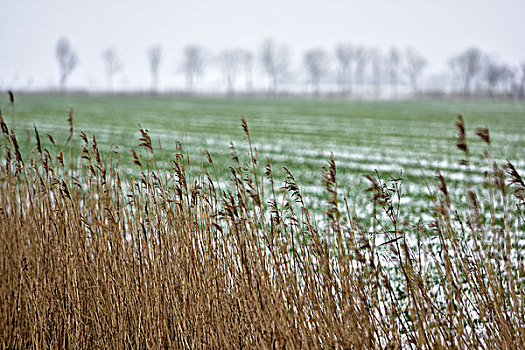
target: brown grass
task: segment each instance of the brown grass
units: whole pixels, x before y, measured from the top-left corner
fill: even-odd
[[[251,147],[247,162],[243,162],[232,143],[231,150],[236,166],[231,168],[231,184],[223,190],[206,172],[192,178],[181,144],[170,159],[158,156],[147,130],[141,128],[140,149],[131,151],[140,171],[131,176],[122,173],[118,153],[100,154],[94,135],[91,142],[83,132],[80,159],[63,158],[71,152],[56,145],[50,151],[42,143],[35,127],[36,146],[32,154],[21,155],[15,134],[0,120],[4,136],[1,151],[0,186],[0,340],[3,348],[241,348],[466,349],[525,348],[524,253],[518,242],[523,239],[524,182],[512,164],[506,166],[510,182],[506,185],[503,171],[489,161],[486,186],[470,189],[465,195],[471,208],[458,213],[451,206],[450,193],[439,170],[435,187],[428,185],[433,218],[431,225],[402,220],[401,196],[402,179],[366,175],[374,208],[373,217],[357,218],[350,202],[338,193],[336,163],[332,156],[322,171],[327,194],[326,217],[320,221],[311,214],[291,171],[285,169],[287,175],[280,190],[268,160],[263,174],[257,168],[257,150],[252,147],[247,122],[243,117],[242,125]],[[492,220],[486,219],[479,198],[486,198],[490,188]],[[468,156],[464,124],[460,117],[458,147]],[[488,130],[477,134],[488,143]],[[216,167],[209,154],[207,162]]]

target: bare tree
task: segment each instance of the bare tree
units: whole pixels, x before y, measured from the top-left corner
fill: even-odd
[[[147,56],[149,61],[151,77],[152,78],[151,85],[151,90],[154,94],[158,90],[158,86],[159,68],[161,60],[162,54],[162,49],[160,45],[156,45],[147,49]]]
[[[370,54],[370,50],[364,47],[358,47],[355,52],[356,59],[355,76],[355,83],[361,87],[364,83],[365,73],[368,62],[369,64]]]
[[[76,68],[78,61],[78,59],[76,54],[71,47],[69,42],[66,38],[62,38],[57,42],[56,51],[55,51],[59,67],[60,73],[60,89],[65,91],[67,79],[72,72]]]
[[[233,94],[234,92],[237,79],[243,65],[243,59],[244,51],[237,49],[223,50],[219,55],[219,63],[221,66],[224,78],[226,83],[227,91],[229,94]]]
[[[247,50],[241,50],[242,62],[242,66],[244,73],[245,79],[245,83],[246,91],[249,92],[253,89],[253,54],[251,51]]]
[[[495,87],[498,83],[501,78],[501,70],[499,66],[495,63],[493,62],[488,62],[488,63],[483,74],[488,86],[488,90],[489,96],[493,96]]]
[[[195,79],[203,73],[204,61],[204,50],[199,46],[195,45],[191,45],[184,48],[184,56],[183,69],[185,73],[186,77],[186,87],[189,92],[192,92],[194,87]]]
[[[411,86],[414,94],[418,92],[418,81],[421,74],[424,68],[426,67],[427,63],[426,59],[420,54],[412,48],[408,48],[405,53],[406,65],[406,72]]]
[[[261,53],[261,59],[264,70],[272,82],[272,89],[274,92],[278,90],[278,85],[286,74],[288,69],[290,52],[286,46],[276,44],[272,39],[268,39],[263,42]]]
[[[471,84],[474,78],[478,75],[482,68],[483,55],[480,49],[476,48],[470,48],[465,51],[457,56],[454,57],[449,60],[449,65],[453,71],[462,83],[463,87],[463,94],[470,94],[470,90]]]
[[[509,78],[513,78],[513,74],[511,70],[507,65],[503,64],[499,64],[495,62],[491,59],[487,57],[482,77],[487,82],[488,92],[489,96],[493,97],[498,86],[504,84],[505,80],[509,80]],[[508,88],[511,89],[511,87]]]
[[[225,83],[226,83],[226,90],[228,94],[233,94],[237,88],[240,78],[244,77],[245,89],[248,91],[252,90],[253,55],[250,51],[243,49],[229,49],[227,50],[223,50],[218,56],[218,62],[221,68]]]
[[[113,89],[113,80],[115,75],[123,70],[123,65],[118,56],[114,48],[108,48],[102,52],[102,56],[104,63],[105,73],[108,87],[111,92]]]
[[[522,62],[520,66],[521,74],[521,78],[520,82],[518,86],[518,98],[523,99],[525,98],[525,62]]]
[[[317,96],[319,93],[320,82],[323,76],[327,71],[328,56],[323,49],[312,49],[304,53],[304,59],[303,57],[305,67],[307,72],[313,93]]]
[[[335,49],[335,57],[339,66],[338,81],[342,95],[347,95],[351,93],[352,75],[352,65],[355,58],[355,50],[353,46],[349,44],[338,44]]]
[[[388,76],[390,87],[395,98],[397,95],[397,90],[399,82],[399,76],[400,58],[400,54],[397,48],[392,47],[388,56]]]
[[[517,73],[512,67],[507,64],[503,64],[503,68],[502,66],[503,72],[503,76],[502,80],[504,85],[505,92],[512,94],[513,89],[515,89],[516,81],[515,83],[516,76],[517,78]]]
[[[375,49],[371,51],[372,73],[372,81],[374,88],[374,94],[376,98],[379,98],[381,94],[381,89],[384,63],[384,59],[382,54],[379,49]]]

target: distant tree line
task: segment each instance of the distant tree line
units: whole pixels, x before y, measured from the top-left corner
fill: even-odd
[[[323,48],[313,48],[303,52],[300,66],[293,68],[291,62],[291,51],[289,47],[268,38],[262,44],[258,52],[240,48],[234,49],[225,49],[215,54],[198,45],[187,45],[181,53],[181,63],[177,70],[184,76],[185,90],[189,93],[193,93],[199,80],[212,70],[220,74],[224,91],[229,94],[240,92],[253,92],[288,93],[293,86],[307,87],[307,91],[313,95],[324,93],[336,94],[347,97],[364,96],[380,97],[386,94],[391,97],[397,97],[402,90],[404,95],[430,92],[423,89],[421,84],[427,61],[420,53],[413,48],[401,49],[394,47],[385,52],[373,47],[344,43],[336,45],[331,51]],[[448,59],[451,79],[449,93],[464,95],[489,96],[509,96],[525,99],[525,62],[516,67],[498,61],[476,48],[470,48]],[[77,55],[67,39],[63,38],[58,41],[56,48],[56,55],[60,73],[60,88],[65,91],[67,80],[78,64]],[[124,65],[115,48],[110,47],[103,50],[101,57],[103,61],[108,91],[113,89],[114,76],[123,71]],[[159,44],[146,49],[151,77],[151,92],[156,93],[159,88],[160,68],[164,52]],[[256,69],[266,77],[266,84],[255,84],[254,79]]]
[[[449,60],[449,65],[454,74],[456,82],[455,90],[467,95],[484,93],[490,96],[503,93],[524,99],[525,88],[525,61],[518,67],[513,67],[505,63],[498,62],[490,56],[484,53],[479,48],[470,48]]]

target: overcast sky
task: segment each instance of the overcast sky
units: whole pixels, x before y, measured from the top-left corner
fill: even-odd
[[[134,0],[2,0],[0,27],[0,89],[24,87],[31,82],[33,87],[58,86],[58,69],[55,56],[55,47],[58,39],[63,36],[68,38],[79,57],[79,65],[72,75],[69,86],[105,86],[101,51],[112,45],[123,59],[125,70],[118,79],[121,84],[147,88],[149,84],[148,65],[145,53],[146,48],[157,43],[163,46],[163,60],[161,66],[161,86],[167,87],[181,79],[180,65],[182,48],[187,44],[200,44],[215,52],[221,49],[243,47],[258,51],[264,38],[270,37],[290,46],[297,63],[303,50],[313,47],[323,47],[330,50],[340,41],[379,47],[386,52],[392,45],[402,48],[413,46],[429,60],[428,74],[446,70],[449,57],[470,46],[477,46],[502,61],[515,65],[525,60],[525,0],[437,0],[433,1],[413,0],[375,0],[361,1],[325,0],[261,0],[257,1],[227,0],[142,1]]]

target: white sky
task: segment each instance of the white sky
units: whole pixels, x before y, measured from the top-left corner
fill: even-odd
[[[126,67],[118,82],[146,89],[149,85],[148,65],[145,53],[146,48],[157,43],[163,46],[163,59],[161,65],[161,86],[167,87],[181,81],[181,73],[177,67],[181,60],[181,50],[187,44],[201,44],[215,53],[224,48],[243,47],[258,51],[264,38],[269,37],[290,46],[297,62],[304,50],[313,47],[323,47],[330,50],[340,41],[379,47],[385,51],[392,45],[402,48],[413,46],[429,60],[427,74],[446,70],[448,58],[468,47],[475,46],[503,61],[515,65],[525,60],[525,0],[434,0],[364,0],[357,1],[329,0],[304,1],[296,0],[215,0],[140,1],[136,0],[0,0],[0,89],[25,87],[31,78],[33,87],[56,86],[58,82],[58,69],[55,57],[55,44],[62,35],[69,39],[80,60],[69,81],[69,86],[105,86],[101,53],[107,47],[114,46]]]

